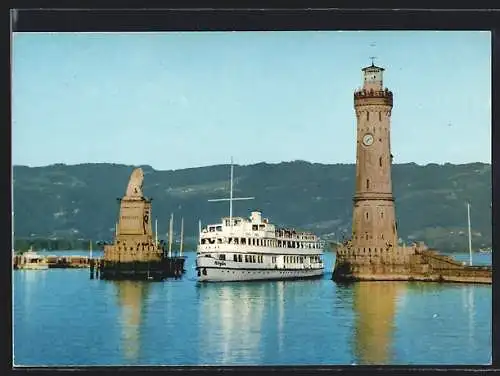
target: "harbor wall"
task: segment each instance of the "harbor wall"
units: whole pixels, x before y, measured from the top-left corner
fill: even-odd
[[[399,247],[395,250],[386,249],[381,251],[378,256],[376,250],[371,253],[361,252],[357,249],[351,249],[341,246],[337,252],[337,257],[332,278],[338,281],[412,281],[445,282],[476,283],[492,284],[492,266],[469,266],[455,260],[449,256],[439,255],[435,250],[421,249],[417,246],[407,247]]]

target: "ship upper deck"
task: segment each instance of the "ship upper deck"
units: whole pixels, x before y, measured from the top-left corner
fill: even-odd
[[[316,235],[310,232],[301,232],[294,229],[277,227],[266,218],[262,218],[261,213],[254,210],[249,218],[241,217],[223,217],[221,222],[216,224],[209,224],[201,230],[200,239],[205,239],[225,237],[235,237],[239,236],[246,237],[255,237],[273,239],[282,239],[299,240],[309,242],[316,242],[320,240]]]

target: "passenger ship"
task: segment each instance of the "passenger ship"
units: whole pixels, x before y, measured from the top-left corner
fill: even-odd
[[[262,217],[261,211],[252,211],[250,218],[232,217],[232,201],[252,199],[254,197],[240,198],[233,198],[233,166],[231,162],[231,186],[229,199],[218,199],[209,201],[229,201],[230,205],[229,217],[223,217],[221,223],[212,224],[200,229],[199,243],[197,249],[196,268],[199,281],[235,281],[293,279],[319,277],[325,272],[322,257],[325,244],[314,234],[309,232],[298,232],[293,229],[279,228]]]

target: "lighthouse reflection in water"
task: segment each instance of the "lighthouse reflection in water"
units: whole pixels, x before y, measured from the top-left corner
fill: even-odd
[[[334,283],[327,274],[323,279],[291,281],[200,283],[188,273],[182,279],[157,282],[90,280],[86,270],[49,269],[44,271],[17,271],[13,273],[13,312],[14,360],[16,365],[37,366],[136,365],[292,365],[411,364],[415,365],[488,364],[491,358],[492,295],[491,286],[481,285],[385,282]],[[335,255],[325,254],[326,270],[332,270]],[[192,270],[194,257],[189,257],[186,270]]]

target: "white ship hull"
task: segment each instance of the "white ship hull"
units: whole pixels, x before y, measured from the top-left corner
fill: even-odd
[[[296,279],[317,278],[323,276],[324,272],[323,264],[318,263],[314,266],[307,267],[291,268],[284,267],[257,265],[250,263],[238,263],[230,261],[221,261],[208,257],[198,256],[196,260],[196,268],[199,282],[251,281],[254,280],[277,280]]]

